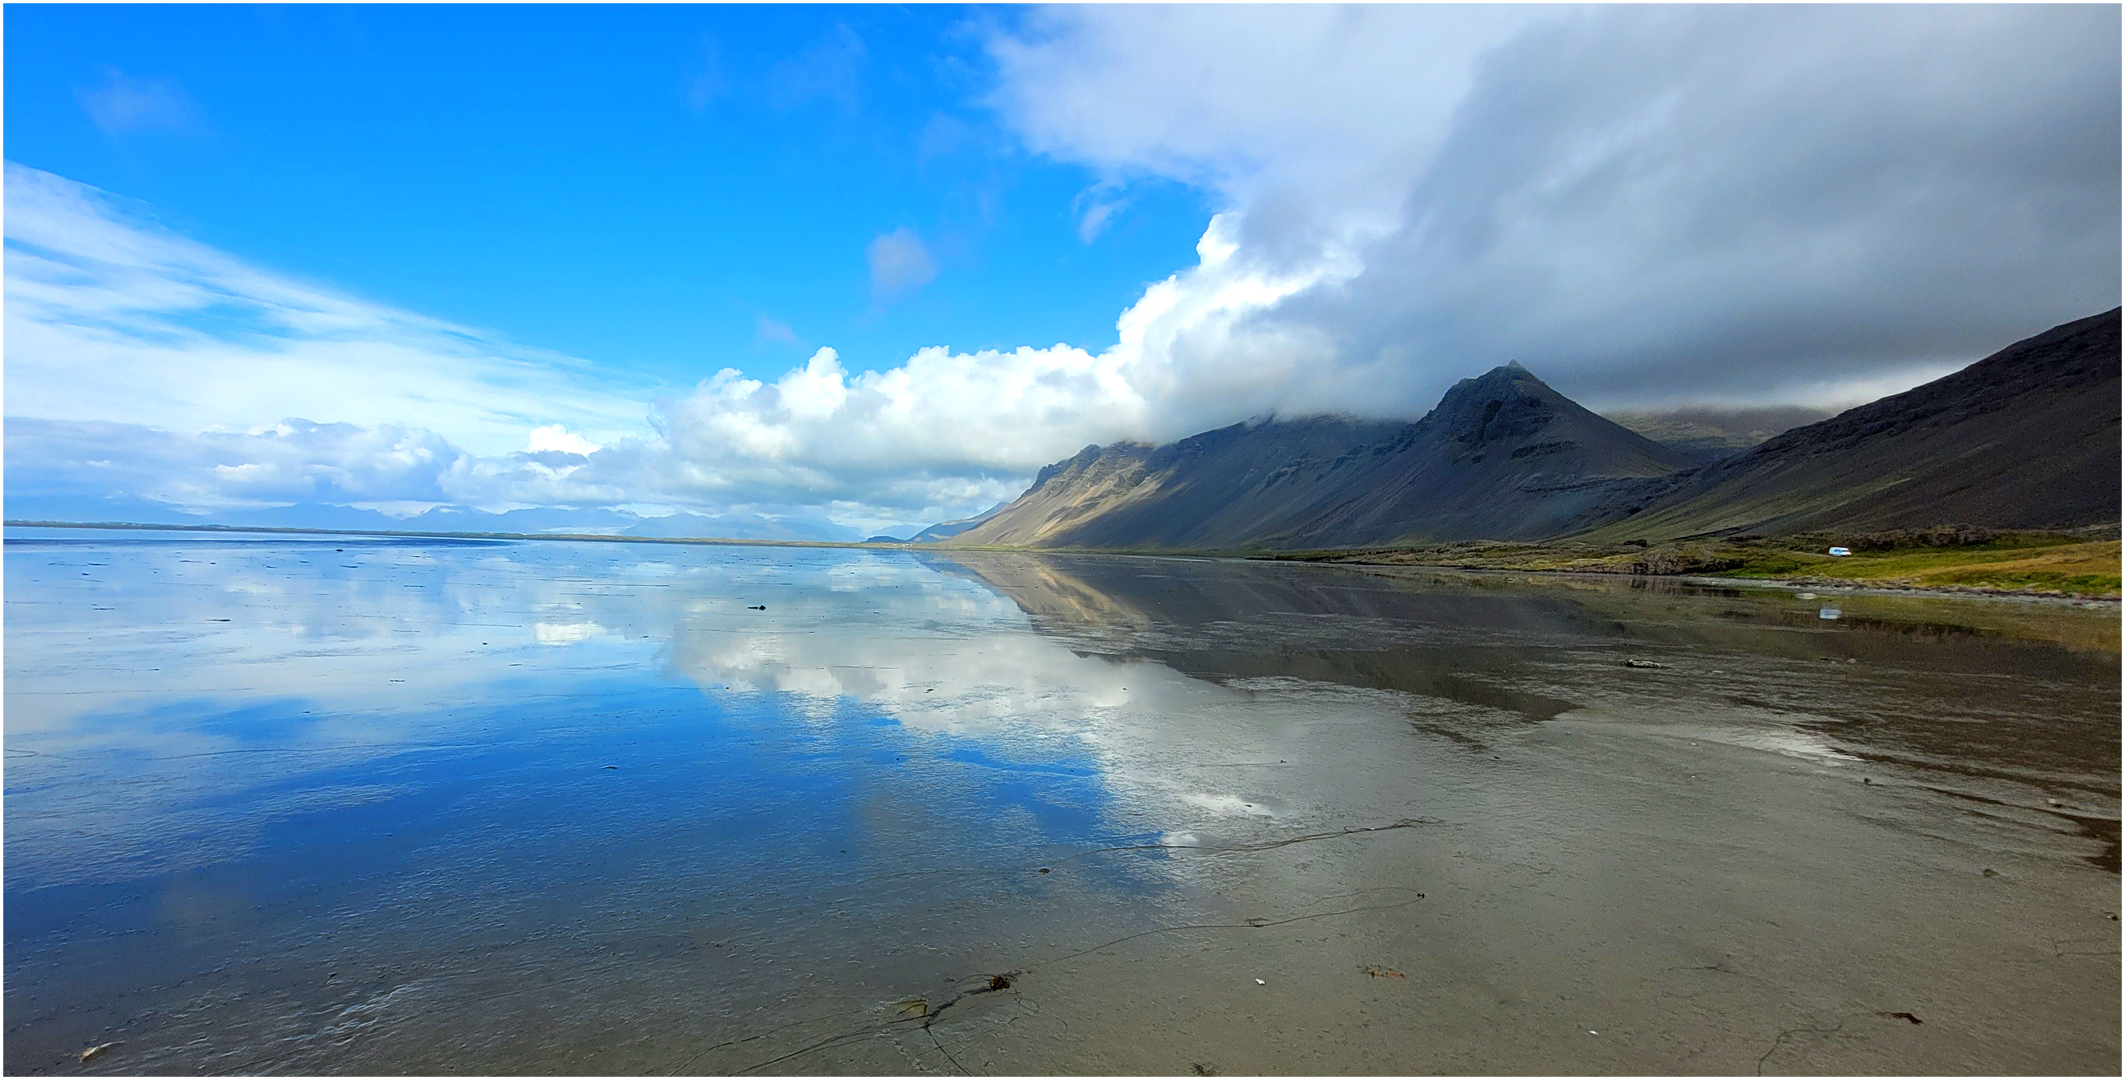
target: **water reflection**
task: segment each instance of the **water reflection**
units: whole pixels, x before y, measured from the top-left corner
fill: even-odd
[[[1557,817],[1622,824],[1649,806],[1603,770],[1695,769],[1707,744],[1739,784],[1764,785],[1762,760],[1846,772],[1987,812],[1986,827],[2056,862],[2115,856],[2117,655],[2110,630],[1854,597],[1834,624],[1794,597],[1178,560],[719,547],[11,533],[6,548],[6,1067],[17,1074],[80,1068],[75,1051],[122,1037],[127,1048],[91,1066],[116,1071],[436,1071],[472,1051],[478,1071],[715,1071],[753,1066],[884,1009],[867,1050],[821,1044],[856,1072],[943,1068],[942,1045],[892,1019],[909,994],[977,1025],[994,999],[953,999],[968,973],[1023,971],[1173,926],[1259,926],[1338,911],[1398,910],[1473,848],[1516,875],[1570,866]],[[1059,1033],[1015,1060],[1024,1071],[1098,1068]],[[1405,838],[1320,845],[1322,836],[1402,837],[1413,822],[1463,830],[1438,853]],[[1942,828],[1929,803],[1912,803],[1910,832]],[[1028,1011],[981,1031],[1041,1030]],[[1172,1065],[1123,1056],[1114,1072]]]
[[[2059,790],[2116,800],[2117,725],[2098,721],[2118,708],[2119,672],[2115,610],[1855,595],[1832,627],[1789,593],[1593,580],[1518,581],[1502,576],[1207,563],[1194,573],[1180,560],[963,553],[949,563],[1008,594],[1045,629],[1081,650],[1144,659],[1229,686],[1246,687],[1261,679],[1287,679],[1388,691],[1419,727],[1479,750],[1488,734],[1564,717],[1722,741],[1832,762],[1867,759],[1978,778],[2026,781],[2014,797],[2034,807]]]

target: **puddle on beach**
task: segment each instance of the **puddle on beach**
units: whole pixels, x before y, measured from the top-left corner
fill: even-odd
[[[5,551],[5,1068],[8,1073],[1623,1073],[2114,1072],[2119,1056],[2118,609],[1840,595],[1836,621],[1789,592],[1192,560],[716,546],[414,541],[9,530]]]

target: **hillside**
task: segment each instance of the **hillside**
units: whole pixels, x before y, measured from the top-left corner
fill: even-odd
[[[1642,485],[1618,504],[1588,517],[1589,539],[1643,538],[1655,541],[1687,536],[1744,533],[1781,534],[1826,529],[1870,531],[1920,528],[1954,522],[2000,529],[2070,528],[2120,520],[2120,312],[2114,309],[2027,338],[1942,379],[1782,434],[1745,453],[1698,471]]]
[[[947,546],[987,545],[1164,549],[1312,548],[1467,538],[1532,538],[1551,535],[1613,503],[1617,490],[1691,466],[1690,457],[1632,433],[1566,399],[1516,363],[1458,383],[1427,416],[1413,423],[1322,418],[1234,425],[1159,447],[1125,443],[1093,448],[1043,470],[1026,493],[981,525],[944,541]]]
[[[1688,407],[1657,411],[1621,411],[1602,414],[1607,418],[1632,431],[1708,464],[1753,448],[1790,429],[1829,418],[1831,410],[1792,406],[1761,408],[1730,408]]]
[[[949,546],[985,545],[1192,548],[1250,546],[1273,523],[1305,518],[1325,492],[1363,482],[1366,448],[1392,440],[1407,424],[1330,417],[1233,425],[1159,447],[1130,443],[1088,447],[1077,456],[1043,469],[1027,492],[979,526],[944,541]]]

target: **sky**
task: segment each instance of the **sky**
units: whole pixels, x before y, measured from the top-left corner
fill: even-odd
[[[445,513],[704,514],[735,532],[778,521],[836,537],[906,531],[1015,497],[1038,469],[1095,442],[1164,441],[1263,415],[1420,416],[1452,382],[1513,359],[1595,409],[1855,404],[1932,379],[2047,327],[2119,304],[2120,23],[2116,6],[1539,7],[225,6],[11,5],[5,9],[5,491],[9,518],[159,513],[299,523],[333,508],[408,523]]]

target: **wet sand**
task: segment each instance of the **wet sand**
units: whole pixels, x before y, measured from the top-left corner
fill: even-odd
[[[765,550],[615,552],[569,545],[15,543],[7,556],[7,1072],[950,1073],[2115,1073],[2119,1065],[2118,670],[2115,612],[2001,613],[1970,602],[1595,583],[1175,559]]]

